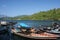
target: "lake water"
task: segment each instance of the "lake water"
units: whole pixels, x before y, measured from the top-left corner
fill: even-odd
[[[41,25],[46,26],[51,26],[53,22],[55,22],[59,24],[60,24],[60,21],[56,21],[48,20],[7,20],[10,21],[17,22],[24,23],[28,25],[33,27],[33,26],[37,27]]]
[[[40,28],[38,27],[42,26],[40,27],[50,26],[48,27],[52,26],[52,23],[55,22],[59,24],[60,24],[60,21],[56,21],[48,20],[17,20],[19,21],[15,20],[16,21],[12,20],[15,22],[15,21],[20,23],[24,23],[32,27]]]
[[[43,20],[6,20],[9,21],[18,22],[27,24],[27,25],[38,28],[41,24],[43,27],[46,26],[51,26],[53,22],[55,22],[59,24],[60,24],[60,21],[56,21],[48,20],[41,21]],[[0,39],[3,40],[4,40],[7,38],[9,38],[9,37],[8,33],[4,34],[2,35],[4,36],[0,36]],[[7,40],[8,40],[9,39],[7,39]],[[4,39],[4,38],[5,38],[5,39]]]

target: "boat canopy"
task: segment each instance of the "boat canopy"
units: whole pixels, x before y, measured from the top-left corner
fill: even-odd
[[[32,27],[24,23],[18,23],[14,26],[19,27],[28,28]]]

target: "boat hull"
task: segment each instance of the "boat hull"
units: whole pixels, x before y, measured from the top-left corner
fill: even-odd
[[[54,39],[49,39],[47,38],[48,39],[41,38],[37,38],[39,39],[35,38],[32,38],[21,36],[14,34],[13,35],[13,39],[16,40],[56,40],[56,38]],[[45,36],[45,38],[46,38],[46,37]],[[58,39],[58,38],[57,37],[57,39]]]
[[[55,40],[59,37],[39,37],[27,36],[21,33],[18,33],[14,32],[12,33],[14,38],[12,39],[17,40],[17,39],[20,40],[22,39],[23,40]]]

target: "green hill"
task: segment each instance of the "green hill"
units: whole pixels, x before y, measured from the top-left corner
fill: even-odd
[[[9,20],[60,20],[60,8],[56,8],[58,9],[53,9],[46,11],[41,11],[37,13],[35,13],[31,15],[24,15],[13,17],[8,17]],[[6,18],[5,17],[5,19],[6,19]]]
[[[56,8],[58,9],[53,9],[46,11],[41,11],[32,15],[31,15],[27,16],[29,15],[18,16],[13,18],[13,20],[60,20],[60,8]]]
[[[60,20],[60,8],[57,9],[56,9],[45,11],[39,12],[37,13],[32,15],[31,18],[34,20]]]

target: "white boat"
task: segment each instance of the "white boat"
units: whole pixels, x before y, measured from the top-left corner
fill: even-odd
[[[0,26],[4,26],[8,24],[8,22],[6,21],[0,21]]]
[[[46,32],[50,33],[60,35],[60,28],[59,28],[52,30]]]
[[[0,21],[0,32],[4,31],[8,31],[9,29],[13,27],[14,24],[16,24],[16,22],[12,22],[4,21]]]
[[[52,30],[50,31],[49,32],[49,33],[58,34],[60,34],[60,31]]]

